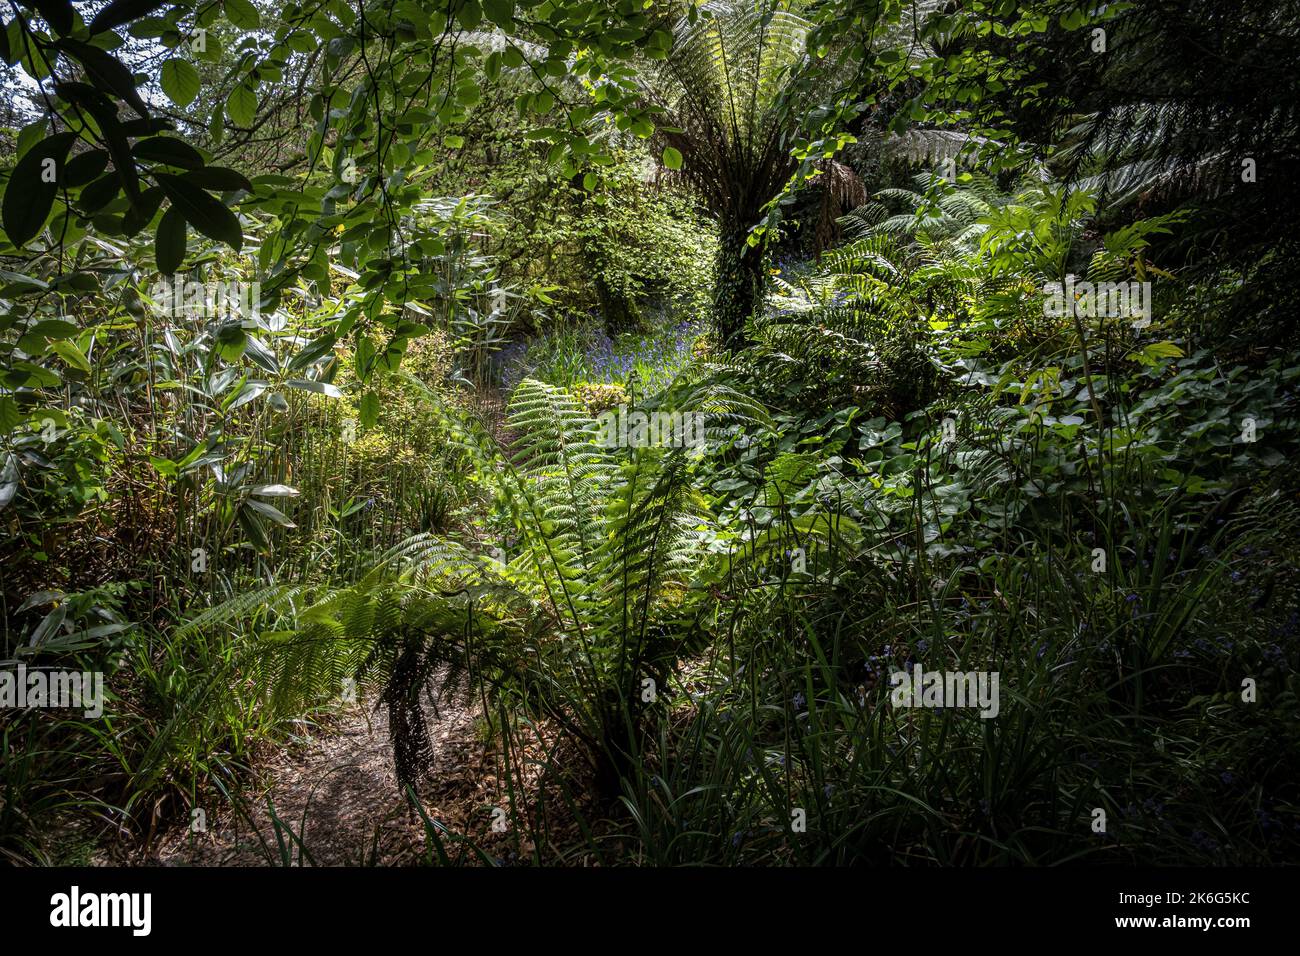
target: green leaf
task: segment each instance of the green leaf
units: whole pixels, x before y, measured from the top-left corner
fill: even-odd
[[[80,330],[75,323],[59,319],[48,319],[37,322],[24,337],[31,336],[52,340],[72,338],[79,334]],[[29,351],[25,346],[19,346]]]
[[[678,170],[681,168],[683,159],[681,152],[677,149],[673,147],[667,147],[663,150],[662,159],[663,163],[666,168],[672,170]]]
[[[22,419],[22,416],[15,401],[7,396],[0,396],[0,434],[7,434],[13,430]]]
[[[136,235],[152,221],[160,208],[164,195],[162,190],[157,187],[151,187],[142,194],[136,204],[127,210],[123,217],[123,227],[125,234],[129,237]]]
[[[242,247],[242,230],[237,217],[226,205],[198,187],[181,177],[163,173],[154,173],[154,177],[170,199],[174,208],[178,209],[188,223],[205,236],[228,245],[238,253]]]
[[[65,35],[71,32],[73,23],[73,9],[71,0],[31,0],[28,5],[36,10],[57,33]]]
[[[512,27],[514,15],[514,0],[483,0],[483,9],[488,19],[495,24],[505,29]]]
[[[58,41],[58,46],[81,62],[88,76],[101,91],[112,93],[132,107],[138,115],[147,119],[149,115],[147,108],[137,89],[133,73],[115,57],[101,48],[79,41],[65,38]]]
[[[165,477],[176,477],[178,470],[176,463],[169,459],[153,456],[149,456],[150,463],[159,474]]]
[[[172,274],[180,268],[186,252],[186,224],[184,216],[173,205],[163,216],[158,225],[155,237],[155,259],[160,273]]]
[[[104,173],[109,159],[108,151],[96,149],[81,153],[69,159],[64,169],[63,185],[69,188],[79,188],[87,184]]]
[[[260,14],[256,7],[248,0],[223,0],[223,9],[228,20],[235,26],[247,31],[257,29],[260,24]]]
[[[286,386],[301,390],[309,391],[335,398],[343,398],[342,392],[335,386],[330,384],[308,380],[296,379],[285,382]]]
[[[229,168],[213,166],[206,166],[183,174],[184,179],[203,189],[225,192],[246,191],[250,193],[254,191],[252,183],[240,173]]]
[[[141,19],[154,10],[164,5],[163,0],[113,0],[92,19],[89,25],[91,35],[114,29],[129,22]]]
[[[50,347],[53,352],[63,358],[67,364],[88,374],[92,374],[92,368],[86,356],[69,340],[60,340],[52,343]]]
[[[482,21],[482,8],[478,0],[465,0],[456,14],[456,18],[461,27],[468,31],[476,29]]]
[[[177,106],[185,107],[191,104],[198,96],[201,84],[198,72],[191,64],[182,59],[173,57],[165,61],[162,66],[160,80],[163,91]]]
[[[253,487],[249,493],[255,495],[275,497],[291,497],[299,495],[298,489],[282,484],[267,484]]]
[[[367,392],[362,396],[359,406],[359,416],[362,427],[366,429],[373,428],[378,420],[380,408],[379,396],[372,392]]]
[[[218,103],[214,109],[208,127],[208,133],[214,144],[220,144],[224,138],[225,128],[225,111],[224,104]]]
[[[225,406],[225,411],[230,411],[242,406],[254,400],[267,391],[268,383],[264,381],[255,380],[247,382],[230,398]]]
[[[231,93],[226,102],[226,114],[234,125],[242,127],[250,126],[255,118],[258,104],[256,93],[245,84],[240,83]]]
[[[238,323],[231,323],[221,328],[216,336],[217,348],[219,355],[228,362],[236,362],[243,353],[248,341],[248,335]]]
[[[138,141],[132,151],[135,158],[154,163],[159,163],[184,169],[197,169],[202,167],[204,162],[202,155],[193,147],[178,138],[163,136],[156,136]]]
[[[94,214],[115,198],[121,190],[121,180],[115,172],[109,172],[88,184],[81,190],[76,203],[85,214]]]
[[[15,166],[5,190],[0,216],[5,231],[11,243],[20,248],[41,231],[49,215],[59,187],[58,177],[62,170],[64,159],[77,134],[70,132],[63,132],[47,138],[33,146]]]
[[[295,528],[296,526],[291,520],[278,509],[268,503],[250,499],[246,499],[244,505],[268,517],[276,523],[286,528]]]
[[[255,549],[260,552],[266,552],[270,546],[265,530],[251,510],[242,507],[236,512],[239,523]]]

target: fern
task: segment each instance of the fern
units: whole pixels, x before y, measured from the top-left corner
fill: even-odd
[[[607,448],[597,442],[597,424],[566,391],[527,379],[518,386],[507,410],[511,441],[502,448],[476,420],[452,413],[454,430],[505,507],[517,533],[515,552],[502,561],[475,553],[459,543],[425,533],[381,554],[356,583],[310,600],[302,589],[284,588],[238,597],[205,612],[188,625],[192,629],[239,627],[262,635],[251,641],[239,663],[277,713],[293,714],[338,694],[347,678],[373,689],[387,710],[399,783],[414,787],[432,757],[424,716],[430,680],[442,670],[452,679],[470,670],[496,692],[514,694],[534,703],[587,747],[604,785],[614,786],[621,769],[639,748],[640,682],[647,675],[666,681],[679,656],[703,631],[666,626],[697,614],[709,591],[696,586],[720,559],[704,548],[711,519],[704,499],[691,486],[690,448]],[[737,425],[769,422],[761,406],[706,374],[679,380],[657,400],[704,414],[707,434],[720,438]]]

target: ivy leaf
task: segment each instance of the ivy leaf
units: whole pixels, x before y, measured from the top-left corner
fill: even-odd
[[[165,61],[162,66],[160,80],[163,91],[177,106],[184,107],[189,105],[197,98],[200,88],[200,77],[196,69],[184,59],[173,57]]]

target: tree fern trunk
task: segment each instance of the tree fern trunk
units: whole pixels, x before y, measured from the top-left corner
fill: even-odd
[[[420,697],[424,682],[421,645],[419,640],[408,637],[400,654],[394,664],[385,695],[389,711],[389,733],[394,757],[395,771],[399,786],[404,792],[408,786],[417,791],[417,784],[432,762],[433,750]]]

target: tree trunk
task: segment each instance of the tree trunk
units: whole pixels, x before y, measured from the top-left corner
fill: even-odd
[[[582,255],[592,276],[592,282],[606,332],[612,338],[623,332],[638,329],[642,326],[642,316],[636,303],[620,290],[613,288],[604,278],[605,257],[600,244],[591,237],[584,235],[580,242]],[[576,192],[576,200],[578,207],[578,219],[581,224],[588,210],[582,175],[575,175],[569,183]]]
[[[394,663],[384,695],[389,708],[389,725],[388,730],[393,751],[395,770],[399,786],[404,792],[409,787],[416,791],[423,775],[428,771],[433,759],[433,748],[420,698],[423,688],[421,661],[421,641],[406,634],[403,640],[403,648]]]
[[[747,240],[748,228],[724,225],[721,233],[714,290],[714,309],[715,321],[722,347],[729,352],[736,352],[746,344],[744,330],[745,323],[762,304],[764,284],[764,256],[760,249],[749,246]]]
[[[610,287],[598,270],[601,263],[589,253],[587,257],[593,268],[593,281],[607,334],[612,338],[616,337],[619,333],[637,329],[642,326],[642,319],[639,309],[633,300],[621,292]]]

